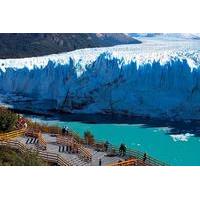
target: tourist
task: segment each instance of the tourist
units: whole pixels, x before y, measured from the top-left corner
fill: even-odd
[[[99,162],[99,166],[103,165],[102,164],[102,161],[100,157]]]
[[[67,126],[65,127],[67,134],[69,131],[69,127]]]
[[[72,150],[72,146],[70,144],[69,149],[70,154]]]
[[[65,129],[63,127],[62,129],[62,134],[66,133],[65,132]]]
[[[121,156],[123,151],[123,144],[121,144],[119,148],[119,156]]]
[[[144,164],[147,158],[147,154],[145,153],[144,152],[143,160]]]
[[[126,151],[126,146],[123,144],[121,144],[119,150],[119,155],[123,157],[124,155],[125,157]]]
[[[67,135],[69,132],[69,127],[68,126],[64,126],[65,132]]]

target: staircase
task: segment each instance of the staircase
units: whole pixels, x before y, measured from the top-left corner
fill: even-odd
[[[89,163],[84,161],[78,157],[75,158],[71,160],[70,160],[73,164],[73,166],[88,166],[92,164]]]

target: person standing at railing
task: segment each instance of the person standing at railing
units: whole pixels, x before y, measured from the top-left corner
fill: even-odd
[[[69,131],[69,127],[68,126],[64,126],[62,129],[62,133],[63,135],[67,134],[68,136]]]
[[[143,160],[144,164],[147,158],[147,154],[145,153],[144,152]]]
[[[62,134],[64,135],[66,131],[64,127],[62,129]]]
[[[67,135],[69,132],[69,127],[68,126],[64,126],[64,128]]]
[[[102,161],[100,157],[99,159],[99,166],[103,165],[102,164]]]
[[[126,144],[121,144],[119,150],[119,155],[123,157],[123,155],[124,157],[126,153],[126,149],[127,149],[125,145]]]

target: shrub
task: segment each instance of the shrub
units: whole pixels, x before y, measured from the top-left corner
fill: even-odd
[[[29,119],[27,123],[29,128],[36,130],[40,130],[42,132],[56,134],[61,134],[62,132],[60,127],[56,126],[51,126],[43,124],[42,124],[35,122],[34,122],[30,120]]]
[[[43,161],[43,160],[38,157],[36,153],[33,153],[28,151],[24,153],[20,153],[19,151],[10,149],[11,148],[0,147],[0,153],[1,151],[0,158],[0,166],[40,166],[47,165],[47,163]]]
[[[93,134],[89,131],[85,131],[84,134],[84,138],[87,144],[90,145],[94,144],[94,138]]]
[[[7,132],[13,130],[16,124],[17,120],[17,114],[16,114],[9,110],[5,108],[0,107],[0,131],[3,132]]]

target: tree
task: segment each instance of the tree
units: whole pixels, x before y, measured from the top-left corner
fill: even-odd
[[[94,144],[94,138],[93,134],[89,131],[85,131],[84,133],[84,137],[87,144],[89,145]]]
[[[17,114],[16,114],[9,110],[5,108],[0,107],[0,130],[1,132],[5,132],[13,130],[15,125],[16,125],[17,119]]]

